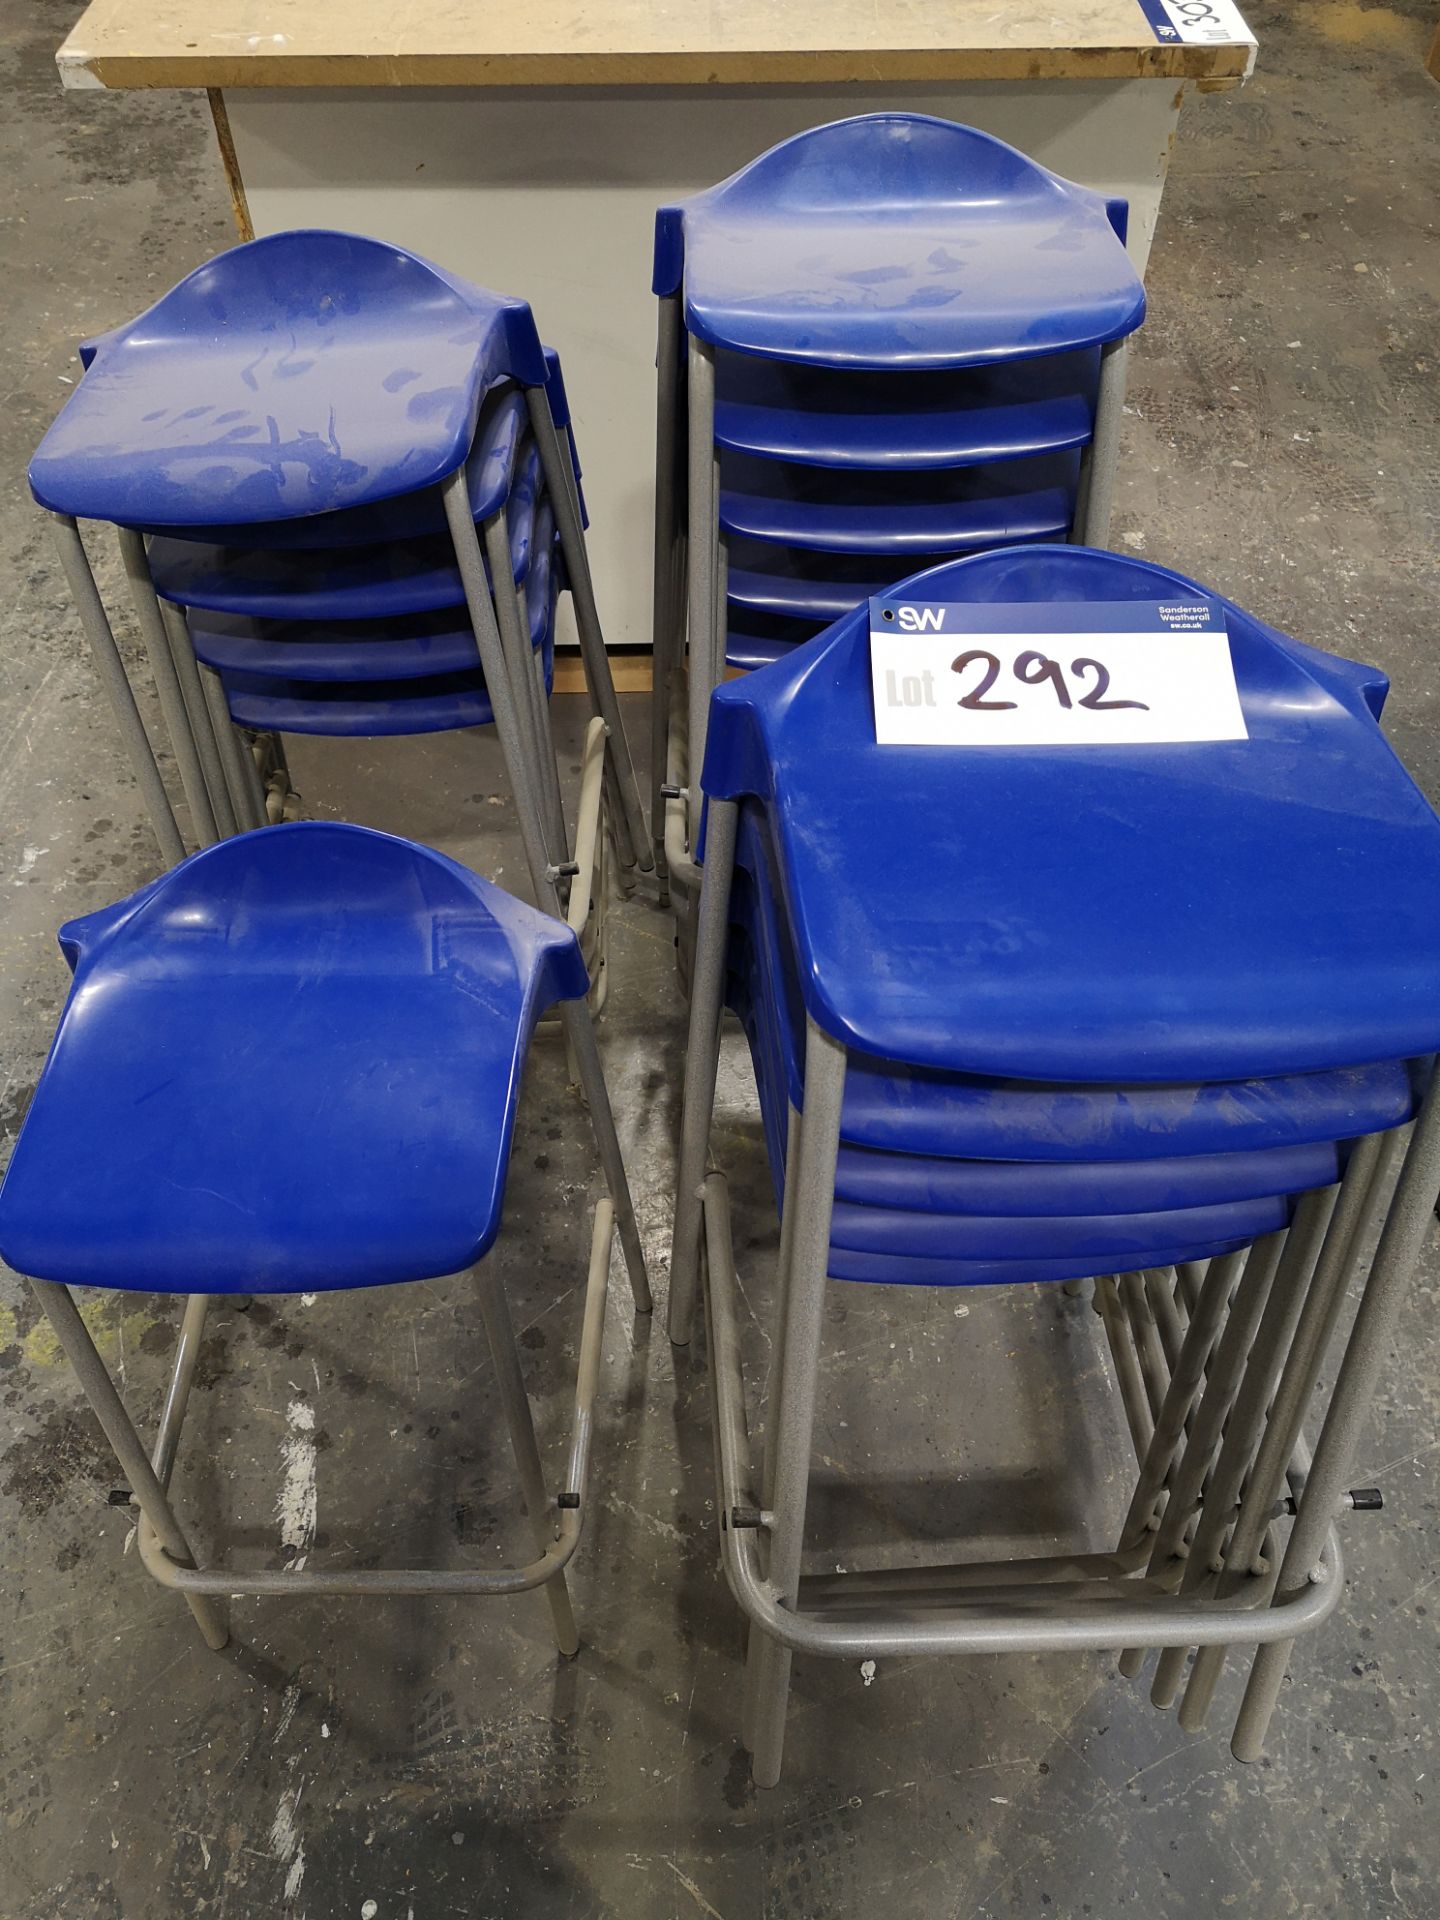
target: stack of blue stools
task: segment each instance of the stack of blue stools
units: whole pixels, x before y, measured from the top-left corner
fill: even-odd
[[[347,524],[318,527],[304,523],[259,531],[267,545],[240,546],[233,530],[207,530],[198,537],[160,536],[149,543],[150,568],[159,594],[184,609],[196,656],[219,674],[235,721],[258,731],[364,736],[411,734],[490,724],[493,713],[438,499],[413,503],[413,497],[376,512],[340,516]],[[564,575],[536,447],[524,432],[524,398],[512,388],[486,401],[472,458],[471,504],[478,521],[504,511],[514,586],[522,597],[527,635],[548,694],[553,668],[554,614]]]
[[[267,810],[225,718],[257,734],[395,735],[499,723],[541,904],[550,904],[572,851],[549,728],[556,598],[571,589],[602,759],[622,804],[615,828],[625,849],[639,808],[585,562],[579,472],[558,360],[541,346],[529,306],[472,287],[402,249],[347,234],[304,231],[277,235],[231,250],[188,277],[139,319],[84,348],[87,372],[31,462],[32,491],[63,523],[92,517],[116,523],[198,841],[264,822]]]
[[[1194,1085],[1112,1086],[948,1072],[859,1052],[849,1061],[832,1211],[830,1274],[835,1279],[946,1285],[1067,1279],[1198,1260],[1237,1249],[1288,1225],[1294,1196],[1339,1180],[1345,1142],[1358,1134],[1399,1125],[1411,1116],[1411,1086],[1403,1064]],[[805,1017],[794,935],[785,916],[776,853],[763,812],[753,802],[741,807],[727,964],[727,1000],[749,1039],[777,1204],[783,1200],[787,1112],[804,1110]]]
[[[730,669],[749,669],[780,657],[906,571],[979,549],[1048,540],[1106,544],[1123,376],[1122,343],[1144,318],[1144,291],[1124,249],[1127,206],[1061,179],[990,135],[924,115],[884,112],[821,127],[783,142],[713,189],[658,214],[653,288],[661,299],[659,477],[656,532],[656,742],[665,738],[682,631],[688,624],[689,731],[701,734],[710,687]],[[682,617],[678,587],[688,568],[688,621]]]
[[[1365,1386],[1360,1362],[1343,1376],[1309,1476],[1303,1435],[1334,1316],[1376,1225],[1386,1222],[1371,1292],[1409,1271],[1440,1176],[1440,1106],[1431,1101],[1391,1207],[1388,1179],[1440,1045],[1440,823],[1379,732],[1383,676],[1290,639],[1166,569],[1082,548],[1029,546],[946,564],[893,588],[883,603],[1209,603],[1222,613],[1248,738],[1193,743],[951,748],[876,744],[868,608],[857,609],[801,651],[715,692],[703,780],[707,808],[669,1313],[672,1338],[686,1341],[705,1243],[722,1437],[743,1421],[721,1177],[706,1174],[722,1000],[747,1033],[782,1231],[764,1484],[753,1497],[738,1441],[726,1467],[727,1571],[753,1622],[748,1739],[762,1783],[778,1775],[790,1648],[841,1654],[1092,1646],[1166,1647],[1155,1698],[1170,1704],[1189,1644],[1207,1648],[1189,1722],[1202,1722],[1216,1644],[1237,1640],[1279,1558],[1269,1537],[1287,1473],[1301,1500],[1277,1607],[1303,1599],[1322,1612],[1311,1573],[1337,1575],[1323,1551]],[[1142,1473],[1119,1554],[1085,1557],[1086,1596],[1061,1588],[1081,1564],[998,1563],[988,1592],[972,1567],[953,1590],[913,1569],[846,1596],[835,1578],[807,1612],[800,1561],[826,1280],[943,1286],[1095,1279]],[[1228,1614],[1204,1612],[1232,1580]],[[1279,1613],[1253,1639],[1279,1639]]]

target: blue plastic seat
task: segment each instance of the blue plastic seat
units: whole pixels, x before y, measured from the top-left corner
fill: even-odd
[[[254,730],[355,738],[398,737],[468,729],[494,723],[493,707],[482,674],[471,672],[403,680],[359,683],[297,682],[265,678],[225,677],[225,694],[233,720]],[[545,686],[548,694],[553,685],[553,655],[547,646],[545,661]]]
[[[805,1007],[819,1024],[860,1051],[923,1068],[1033,1079],[1136,1085],[1249,1079],[1420,1057],[1440,1047],[1440,823],[1374,724],[1384,676],[1289,640],[1223,601],[1249,739],[1175,746],[957,751],[879,747],[874,740],[866,608],[787,660],[716,690],[702,783],[710,796],[757,796],[771,817]],[[909,579],[894,600],[1007,601],[1204,598],[1203,589],[1164,568],[1072,546],[983,554]]]
[[[988,1286],[1050,1283],[1092,1278],[1100,1271],[1133,1271],[1217,1258],[1244,1249],[1246,1242],[1233,1239],[1192,1244],[1164,1244],[1148,1247],[1144,1258],[1124,1263],[1103,1263],[1088,1255],[1049,1259],[942,1260],[831,1247],[827,1272],[830,1279],[876,1285],[933,1286]]]
[[[438,488],[429,487],[394,498],[353,508],[263,523],[263,542],[270,549],[306,551],[374,545],[446,533],[443,499]],[[529,429],[523,392],[508,382],[485,395],[473,445],[465,463],[467,487],[475,520],[484,521],[503,504],[509,492],[518,450]],[[140,531],[226,547],[254,545],[258,529],[253,525],[230,523],[180,528],[146,525]]]
[[[453,547],[441,536],[373,548],[338,548],[303,553],[263,548],[218,547],[161,537],[150,542],[149,561],[157,593],[174,604],[277,620],[303,619],[320,620],[376,619],[461,606],[464,598]]]
[[[890,591],[896,561],[869,555],[814,553],[734,536],[729,544],[726,592],[729,606],[746,614],[807,623],[814,630],[832,623],[870,598]],[[919,565],[942,565],[951,555],[926,555]]]
[[[470,453],[483,394],[507,376],[529,387],[547,383],[547,365],[528,304],[478,290],[403,248],[341,232],[301,230],[272,235],[229,250],[197,269],[135,320],[96,341],[87,371],[32,459],[29,482],[39,503],[55,512],[137,526],[246,525],[362,507],[433,486],[457,469]]]
[[[877,474],[842,473],[733,455],[722,460],[718,523],[727,534],[819,553],[864,556],[893,562],[910,556],[1067,536],[1073,519],[1079,454],[1067,453],[1004,464],[952,470],[942,474]]]
[[[354,679],[316,674],[282,678],[287,659],[256,671],[222,672],[222,684],[232,720],[250,729],[339,737],[399,737],[493,725],[494,711],[484,676],[477,662],[461,669],[402,675],[388,679],[376,673]],[[553,689],[554,653],[554,613],[561,579],[557,562],[537,560],[526,586],[532,648],[539,650],[547,696]],[[335,650],[353,656],[354,646]],[[377,651],[387,643],[371,643]]]
[[[1043,1283],[1090,1277],[1097,1271],[1126,1271],[1218,1256],[1247,1244],[1236,1234],[1242,1222],[1258,1228],[1266,1221],[1286,1222],[1284,1202],[1258,1207],[1213,1207],[1163,1216],[1182,1229],[1187,1219],[1200,1231],[1210,1224],[1210,1237],[1185,1239],[1129,1221],[1106,1237],[1093,1219],[1024,1215],[985,1223],[986,1243],[1004,1250],[993,1255],[938,1252],[924,1247],[913,1230],[930,1224],[925,1212],[900,1212],[845,1204],[838,1186],[847,1151],[842,1147],[837,1164],[837,1185],[827,1266],[829,1278],[859,1283],[940,1286],[1007,1285]],[[784,1128],[762,1097],[762,1119],[777,1210],[783,1203]],[[1037,1220],[1053,1234],[1056,1252],[1019,1251],[1033,1236]],[[760,1053],[753,1030],[749,1027],[753,1058]]]
[[[460,1271],[483,1255],[497,1234],[520,1075],[534,1022],[556,1000],[583,998],[589,981],[574,934],[440,854],[357,826],[301,822],[220,841],[121,903],[68,924],[60,939],[76,977],[0,1194],[0,1253],[18,1272],[67,1284],[184,1292],[306,1291],[403,1281]],[[264,1126],[237,1092],[261,1073],[266,1086]]]
[[[187,611],[187,623],[198,660],[225,675],[249,675],[295,681],[339,681],[396,680],[481,670],[478,649],[468,617],[447,607],[417,615],[361,622],[269,621],[193,608]],[[526,569],[525,592],[533,645],[539,645],[544,636],[550,601],[552,568],[558,565],[551,509],[543,497],[535,515],[533,564]]]
[[[727,607],[726,659],[729,666],[741,670],[751,670],[787,656],[793,649],[823,631],[828,622],[788,618],[733,604]]]
[[[1211,1159],[1238,1166],[1238,1156],[1298,1152],[1300,1168],[1322,1172],[1332,1163],[1311,1161],[1311,1151],[1405,1123],[1415,1109],[1411,1077],[1402,1063],[1250,1081],[1164,1087],[1028,1082],[913,1070],[863,1054],[849,1060],[841,1122],[841,1146],[861,1151],[855,1189],[844,1196],[865,1204],[925,1207],[939,1189],[956,1205],[975,1162],[1006,1162],[1030,1166],[1034,1208],[1046,1211],[1053,1193],[1063,1196],[1066,1211],[1081,1212],[1078,1184],[1088,1182],[1102,1211],[1121,1188],[1117,1165],[1149,1166],[1130,1183],[1138,1205],[1163,1182],[1168,1205],[1208,1203],[1221,1190]],[[785,1105],[804,1111],[804,1093],[796,1036],[768,967],[743,923],[732,933],[728,993],[764,1063],[763,1103],[782,1142]],[[1274,1191],[1263,1169],[1257,1189],[1254,1172],[1232,1174],[1235,1195]],[[1006,1204],[1024,1210],[1018,1196]]]
[[[777,145],[719,185],[657,214],[653,287],[660,300],[655,576],[654,841],[664,847],[672,674],[694,631],[713,632],[728,610],[742,614],[724,663],[749,671],[782,657],[747,616],[826,623],[843,615],[903,559],[918,567],[994,545],[1108,537],[1115,436],[1123,398],[1124,340],[1144,319],[1144,292],[1124,250],[1127,205],[1066,182],[991,136],[931,116],[888,111],[813,129]],[[717,661],[708,648],[688,659],[686,762],[699,766]],[[681,895],[693,890],[701,820],[694,784],[679,807],[684,837],[671,848]],[[706,463],[682,486],[691,441],[720,449],[718,474]],[[687,554],[689,617],[681,621],[676,548]]]
[[[748,631],[748,622],[743,625],[731,624],[727,635],[726,654],[726,666],[744,671],[752,671],[786,657],[797,644],[803,644],[803,640],[780,640],[771,635],[758,634]]]
[[[830,624],[868,597],[873,580],[850,581],[843,578],[810,578],[801,569],[787,565],[784,570],[732,565],[727,574],[727,605],[743,614],[752,613],[808,623],[816,627]],[[870,569],[873,574],[878,564],[871,559]],[[788,560],[789,556],[777,554],[777,558]]]
[[[1153,1212],[1299,1194],[1340,1179],[1346,1155],[1335,1141],[1321,1141],[1310,1144],[1127,1161],[1057,1162],[956,1160],[842,1147],[836,1185],[836,1199],[869,1208],[932,1213],[1003,1213],[1013,1217],[1045,1217],[1089,1212]]]
[[[422,614],[353,622],[332,622],[305,620],[269,621],[193,608],[188,610],[187,623],[198,660],[224,674],[274,676],[293,681],[349,681],[413,678],[480,669],[474,633],[463,613],[446,607]]]
[[[835,1183],[836,1204],[850,1207],[852,1226],[869,1221],[871,1232],[883,1230],[891,1251],[923,1253],[928,1239],[949,1231],[932,1223],[960,1218],[1015,1221],[1062,1220],[1072,1241],[1094,1230],[1078,1224],[1107,1216],[1173,1216],[1295,1196],[1339,1179],[1347,1155],[1337,1141],[1126,1160],[1015,1160],[957,1159],[852,1146],[842,1136]],[[748,1038],[777,1201],[781,1195],[785,1157],[787,1095],[779,1075],[779,1045],[767,1022],[764,991],[749,966],[729,981],[727,1003],[739,1014]],[[1033,1089],[1029,1102],[1043,1121],[1057,1104],[1043,1089]],[[862,1250],[867,1242],[832,1226],[834,1243]]]
[[[196,841],[260,823],[271,804],[233,740],[182,627],[155,602],[260,621],[380,621],[466,608],[497,706],[507,770],[522,797],[521,829],[536,899],[558,909],[557,872],[569,871],[569,836],[543,701],[531,679],[512,587],[525,578],[540,478],[550,492],[573,594],[588,689],[604,722],[610,793],[626,815],[617,842],[621,862],[653,867],[585,553],[583,503],[559,362],[542,347],[527,303],[484,293],[403,249],[341,232],[276,234],[211,260],[138,318],[82,347],[83,378],[33,459],[32,492],[51,513],[86,635],[115,698],[117,721],[166,858],[179,858],[186,844],[141,710],[119,685],[125,667],[76,522],[89,517],[118,524],[124,567]],[[447,622],[444,672],[464,672]],[[520,681],[514,725],[505,710],[512,672]],[[264,753],[281,779],[285,758],[273,742]]]
[[[443,534],[378,545],[314,549],[220,546],[163,535],[150,539],[147,558],[157,594],[175,604],[263,619],[339,620],[387,618],[464,606],[464,590],[451,541]],[[524,492],[518,484],[505,504],[512,569],[517,585],[525,576],[535,504],[533,487]]]
[[[532,554],[535,549],[547,550],[553,533],[553,509],[547,507],[549,532],[542,537],[539,525],[539,508],[544,496],[544,482],[539,449],[533,439],[527,439],[521,448],[515,463],[511,488],[507,503],[507,531],[510,535],[512,562],[516,582],[528,578]]]
[[[1245,1243],[1288,1226],[1291,1212],[1288,1196],[1270,1196],[1193,1208],[1117,1214],[994,1216],[883,1208],[838,1201],[832,1210],[831,1244],[841,1250],[944,1260],[1080,1258],[1089,1262],[1090,1271],[1130,1271],[1153,1263],[1150,1255],[1155,1247]]]
[[[717,354],[714,440],[726,450],[817,467],[895,472],[967,467],[1083,447],[1092,437],[1100,355],[1094,350],[1039,361],[946,373],[836,371],[730,353]]]
[[[889,591],[893,582],[881,576],[897,562],[870,555],[814,553],[736,536],[729,543],[726,579],[727,604],[748,622],[751,616],[807,625],[814,634],[870,599]],[[945,565],[954,555],[942,554],[918,557],[918,571]],[[1024,541],[1017,543],[1026,548],[1042,543]]]
[[[923,115],[887,111],[801,133],[773,148],[719,185],[657,214],[654,291],[662,297],[683,289],[685,329],[715,346],[768,357],[846,367],[955,367],[1088,349],[1130,334],[1144,318],[1144,292],[1123,247],[1126,206],[1067,182],[988,134]]]

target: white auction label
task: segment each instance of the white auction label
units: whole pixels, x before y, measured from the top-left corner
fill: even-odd
[[[1255,44],[1255,37],[1248,27],[1235,0],[1141,0],[1159,38],[1188,43],[1211,44]]]
[[[872,679],[877,740],[881,745],[998,747],[1177,743],[1248,739],[1222,610],[1215,602],[1116,603],[908,604],[876,599],[870,602]]]

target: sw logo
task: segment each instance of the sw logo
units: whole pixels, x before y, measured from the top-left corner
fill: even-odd
[[[940,631],[944,627],[945,609],[938,607],[924,607],[902,606],[898,610],[899,626],[908,632]]]

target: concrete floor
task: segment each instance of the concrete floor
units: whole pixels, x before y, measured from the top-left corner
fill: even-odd
[[[1409,1308],[1355,1477],[1385,1489],[1386,1513],[1347,1526],[1351,1584],[1339,1615],[1297,1658],[1264,1764],[1242,1770],[1227,1755],[1232,1673],[1210,1734],[1189,1739],[1105,1658],[1028,1660],[797,1667],[785,1782],[757,1798],[736,1743],[740,1631],[715,1563],[704,1358],[677,1356],[615,1289],[603,1381],[595,1513],[573,1580],[586,1648],[557,1662],[541,1602],[238,1603],[231,1649],[208,1655],[180,1605],[145,1580],[107,1493],[118,1477],[21,1284],[0,1279],[0,1916],[7,1920],[493,1915],[803,1920],[887,1910],[928,1916],[1433,1915],[1440,1911],[1437,1698],[1437,1266],[1432,1254]],[[1246,90],[1188,104],[1152,268],[1123,452],[1117,542],[1187,570],[1309,641],[1378,662],[1394,676],[1390,737],[1432,795],[1440,794],[1440,671],[1434,658],[1437,365],[1437,92],[1421,71],[1435,4],[1296,4],[1251,6],[1262,57]],[[50,58],[77,5],[38,0],[0,20],[6,401],[0,419],[0,776],[8,831],[0,874],[0,1127],[14,1137],[67,984],[52,929],[150,877],[156,857],[22,473],[74,373],[73,342],[133,312],[231,235],[202,101],[59,94]],[[274,1565],[300,1420],[315,1418],[316,1557],[498,1556],[524,1543],[467,1286],[456,1281],[217,1313],[177,1491],[204,1544]],[[1053,1290],[1021,1302],[835,1290],[813,1530],[818,1559],[857,1564],[898,1518],[925,1551],[961,1534],[1093,1542],[1114,1524],[1126,1463],[1094,1316]],[[553,1053],[542,1046],[521,1114],[503,1253],[549,1458],[563,1449],[594,1163]],[[666,920],[641,896],[616,913],[605,1047],[655,1276],[663,1288],[682,1026]],[[295,751],[308,809],[403,829],[491,870],[517,869],[493,751],[457,737],[363,749]],[[762,1322],[776,1237],[748,1086],[729,1074],[721,1142],[735,1183],[741,1277]],[[93,1320],[140,1416],[155,1417],[175,1311],[139,1295]],[[757,1323],[746,1336],[757,1377],[767,1345]]]

